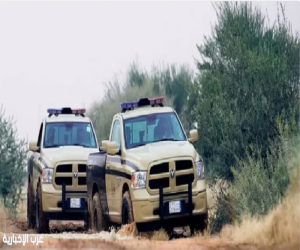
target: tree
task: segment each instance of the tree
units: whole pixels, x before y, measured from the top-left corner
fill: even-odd
[[[155,85],[155,89],[163,89],[166,94],[167,98],[173,97],[173,106],[180,118],[186,131],[191,128],[191,124],[187,118],[189,115],[189,111],[186,104],[188,96],[188,91],[193,81],[193,73],[191,69],[186,65],[182,65],[178,66],[174,64],[171,64],[170,67],[167,67],[160,70],[154,67],[153,72],[151,76],[153,81]]]
[[[214,174],[232,181],[233,176],[230,168],[237,163],[236,159],[242,159],[246,157],[245,149],[250,150],[249,145],[254,144],[262,148],[262,158],[266,157],[269,149],[269,143],[277,137],[279,132],[276,126],[276,120],[279,116],[287,125],[295,120],[299,122],[299,34],[294,35],[285,19],[281,20],[281,15],[278,15],[278,20],[271,26],[266,24],[264,16],[258,8],[253,8],[252,3],[246,2],[233,3],[229,2],[222,2],[215,5],[218,21],[214,27],[210,37],[204,37],[204,43],[198,47],[202,60],[197,62],[198,70],[197,79],[189,91],[189,102],[188,106],[192,114],[190,119],[198,121],[200,141],[197,145],[199,152],[203,155],[208,167]],[[300,126],[296,126],[298,132]]]
[[[24,139],[20,140],[17,137],[17,131],[15,127],[15,122],[12,117],[5,117],[5,111],[1,105],[0,112],[0,198],[2,198],[5,209],[6,207],[13,214],[11,215],[16,215],[16,209],[20,199],[22,188],[26,179],[26,171],[27,147],[27,143]]]

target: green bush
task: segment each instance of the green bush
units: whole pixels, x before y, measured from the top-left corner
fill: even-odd
[[[299,151],[299,133],[295,133],[295,129],[286,125],[283,129],[280,120],[278,124],[279,135],[277,139],[271,143],[270,149],[266,158],[262,157],[260,148],[256,146],[251,145],[249,150],[246,152],[247,158],[242,160],[237,159],[237,164],[232,169],[234,180],[226,191],[222,190],[213,190],[217,197],[214,220],[212,224],[214,225],[213,232],[219,232],[225,224],[236,222],[241,222],[242,217],[246,215],[252,217],[258,217],[266,215],[275,205],[282,200],[290,183],[291,178],[289,165],[290,159],[294,157]]]
[[[26,179],[26,171],[27,147],[27,143],[24,139],[20,140],[18,137],[16,128],[15,127],[15,123],[12,117],[6,117],[4,110],[1,105],[0,110],[0,202],[4,204],[4,208],[10,212],[10,216],[17,217],[17,207],[19,203],[21,194],[22,188]]]

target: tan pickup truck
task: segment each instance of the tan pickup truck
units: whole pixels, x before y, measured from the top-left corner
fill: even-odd
[[[48,109],[49,114],[41,123],[37,141],[31,141],[29,145],[29,149],[32,153],[28,161],[27,171],[28,175],[27,204],[27,220],[28,228],[36,228],[37,233],[45,233],[49,232],[49,220],[84,220],[86,229],[89,229],[89,223],[88,208],[86,200],[87,196],[86,173],[86,165],[89,153],[99,152],[98,144],[94,129],[90,119],[84,115],[85,109],[77,110],[69,108],[62,109]]]
[[[204,164],[202,158],[196,151],[193,145],[198,139],[198,130],[191,130],[188,139],[176,112],[172,108],[163,106],[164,97],[151,99],[143,98],[138,101],[121,104],[121,112],[116,114],[113,118],[109,140],[102,141],[102,147],[99,152],[91,153],[88,158],[87,169],[87,186],[89,211],[93,228],[97,231],[103,230],[114,224],[121,225],[136,222],[138,231],[152,231],[164,227],[170,234],[174,227],[190,226],[192,233],[196,230],[204,230],[207,226],[207,217],[208,213],[207,206],[206,181],[204,177]]]

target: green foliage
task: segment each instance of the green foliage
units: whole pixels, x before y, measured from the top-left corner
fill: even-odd
[[[152,80],[155,85],[155,89],[161,89],[165,90],[166,96],[169,97],[173,97],[173,107],[176,111],[180,118],[186,131],[190,129],[193,121],[189,122],[188,118],[189,112],[186,103],[187,103],[188,93],[189,90],[192,85],[193,79],[193,73],[191,69],[186,65],[182,65],[178,67],[175,65],[171,65],[170,67],[164,68],[159,70],[157,67],[154,67],[152,75]]]
[[[234,180],[225,193],[223,190],[219,191],[213,190],[217,195],[216,209],[213,232],[219,232],[224,225],[233,222],[241,222],[243,216],[247,215],[251,217],[256,216],[264,216],[282,200],[290,184],[293,177],[290,167],[290,159],[294,159],[298,155],[299,149],[299,133],[293,133],[294,127],[282,126],[282,122],[279,121],[277,127],[279,131],[279,135],[277,139],[271,143],[270,150],[266,159],[261,156],[261,150],[258,146],[250,145],[251,151],[246,152],[247,158],[242,160],[237,160],[237,165],[232,169]]]
[[[198,122],[200,139],[197,147],[198,151],[202,154],[211,174],[219,176],[231,181],[233,177],[231,167],[237,163],[235,155],[239,159],[246,159],[250,144],[255,144],[261,148],[261,157],[266,158],[270,143],[277,137],[279,132],[276,126],[276,120],[278,115],[289,124],[296,119],[299,124],[299,37],[292,34],[291,30],[286,21],[279,18],[273,26],[267,26],[264,17],[259,9],[254,9],[251,3],[245,2],[236,3],[228,2],[223,2],[216,5],[216,10],[218,17],[218,22],[213,28],[211,37],[205,37],[203,45],[197,47],[203,60],[198,63],[198,78],[190,88],[189,97],[190,122],[195,120]]]
[[[26,179],[26,167],[27,151],[27,142],[23,139],[19,140],[17,136],[17,132],[13,118],[9,117],[5,117],[5,113],[3,108],[1,106],[0,111],[0,201],[3,202],[5,208],[9,210],[15,217],[16,213],[16,209],[20,199],[22,188]]]

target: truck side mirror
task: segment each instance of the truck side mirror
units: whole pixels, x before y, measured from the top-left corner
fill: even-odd
[[[120,151],[117,146],[116,142],[112,141],[113,142],[107,142],[106,146],[106,150],[108,155],[113,155],[111,156],[118,154],[119,150]]]
[[[29,146],[29,150],[35,152],[36,152],[40,149],[39,148],[37,145],[37,141],[30,141]]]
[[[189,134],[190,138],[188,139],[190,143],[194,143],[198,141],[198,133],[197,129],[193,129],[189,131]]]
[[[102,146],[99,148],[102,149],[100,150],[107,151],[107,143],[110,141],[106,140],[102,140]]]

